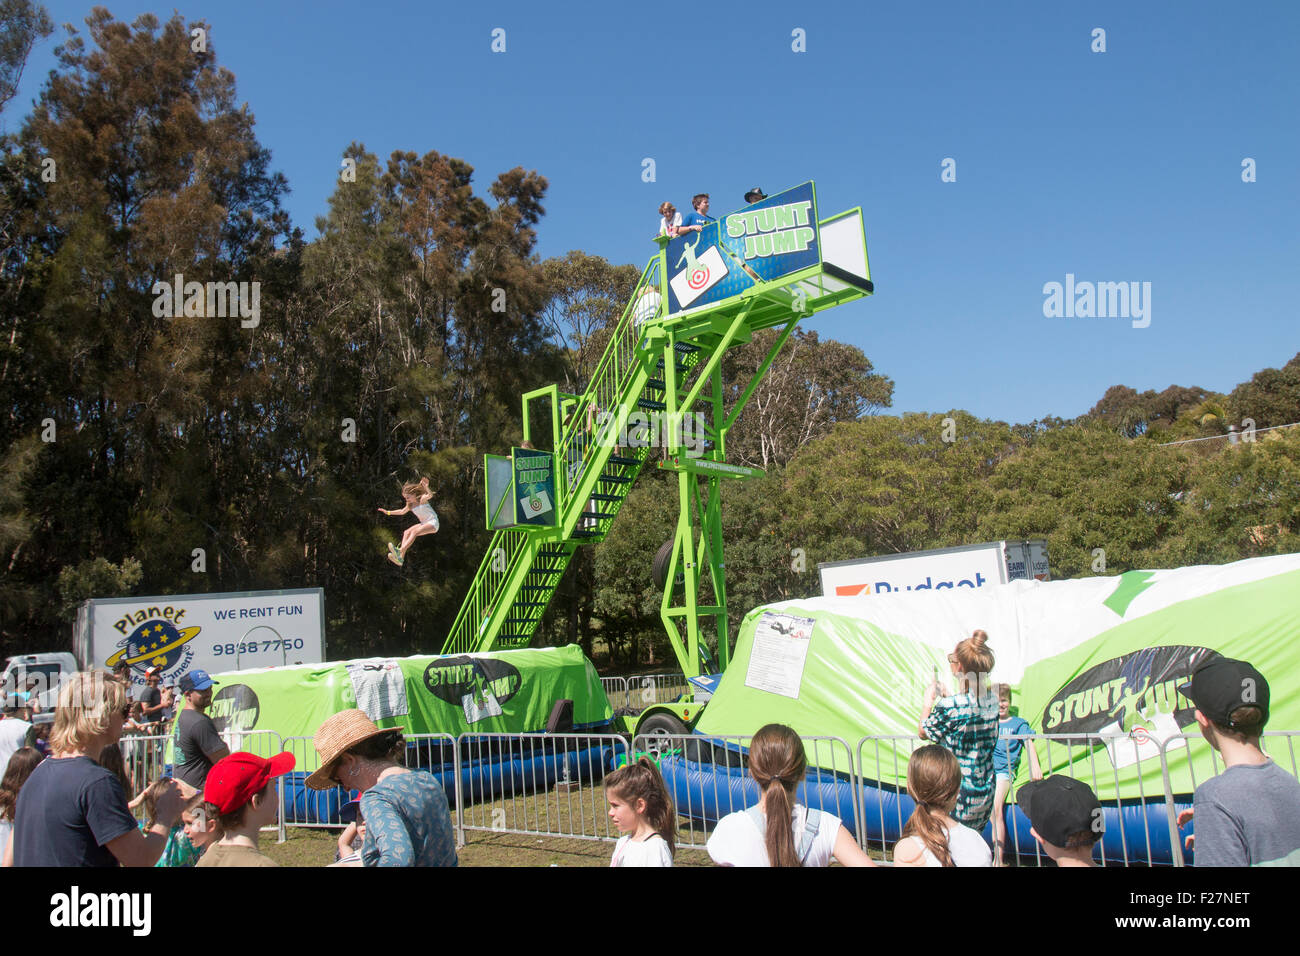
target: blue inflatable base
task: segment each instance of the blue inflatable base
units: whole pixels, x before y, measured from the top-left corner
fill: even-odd
[[[449,805],[454,805],[458,792],[469,802],[489,801],[503,794],[515,795],[543,791],[566,779],[584,782],[601,779],[613,768],[616,748],[611,744],[568,750],[559,741],[529,748],[526,753],[506,751],[485,754],[481,759],[462,758],[459,789],[449,747],[441,749],[442,753],[422,752],[420,761],[408,760],[408,766],[432,773],[447,793]],[[298,771],[285,774],[284,797],[286,819],[293,824],[338,825],[341,806],[357,796],[355,792],[346,795],[339,789],[311,790],[305,784],[308,773]]]

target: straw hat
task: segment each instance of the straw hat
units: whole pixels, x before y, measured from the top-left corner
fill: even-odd
[[[314,746],[320,762],[319,769],[309,775],[306,781],[308,787],[319,790],[333,789],[337,785],[331,778],[334,763],[348,750],[357,744],[376,736],[394,730],[401,731],[401,727],[379,728],[360,709],[348,709],[340,712],[327,719],[320,727],[314,737]]]

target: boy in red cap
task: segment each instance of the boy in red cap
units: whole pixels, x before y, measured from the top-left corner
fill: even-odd
[[[291,770],[296,762],[293,754],[284,751],[268,760],[246,752],[236,752],[218,761],[208,773],[204,793],[207,813],[216,819],[223,833],[220,841],[211,846],[197,863],[197,867],[272,867],[278,865],[258,851],[258,836],[261,828],[275,822],[278,804],[274,778]]]

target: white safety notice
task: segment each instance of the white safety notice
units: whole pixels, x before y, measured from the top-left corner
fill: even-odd
[[[373,659],[346,664],[356,700],[355,706],[363,711],[373,722],[388,717],[403,716],[409,713],[404,676],[399,663],[395,660]]]
[[[749,687],[797,699],[815,620],[791,615],[765,611],[755,628],[745,684]]]

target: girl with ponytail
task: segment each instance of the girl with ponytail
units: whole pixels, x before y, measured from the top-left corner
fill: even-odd
[[[948,661],[957,686],[951,696],[946,686],[936,680],[928,688],[924,697],[918,735],[948,749],[957,758],[962,774],[961,787],[952,816],[959,823],[978,831],[984,828],[992,812],[995,790],[993,758],[998,739],[999,705],[988,678],[994,664],[993,652],[987,647],[988,635],[982,630],[975,630],[971,637],[958,643]]]
[[[811,810],[796,802],[796,790],[806,773],[806,759],[802,741],[792,728],[778,724],[768,724],[752,737],[748,758],[749,772],[762,790],[759,805],[722,817],[706,846],[715,863],[726,866],[826,867],[832,857],[845,866],[875,866],[837,817],[823,811]]]
[[[991,852],[978,832],[956,822],[951,815],[957,801],[963,774],[956,758],[949,750],[928,744],[916,750],[909,759],[906,788],[917,805],[903,830],[903,836],[894,849],[895,866],[914,867],[986,867],[991,865]]]
[[[671,867],[675,848],[675,811],[657,766],[649,758],[641,757],[634,763],[617,769],[605,779],[605,789],[610,818],[624,835],[617,841],[610,867]]]

